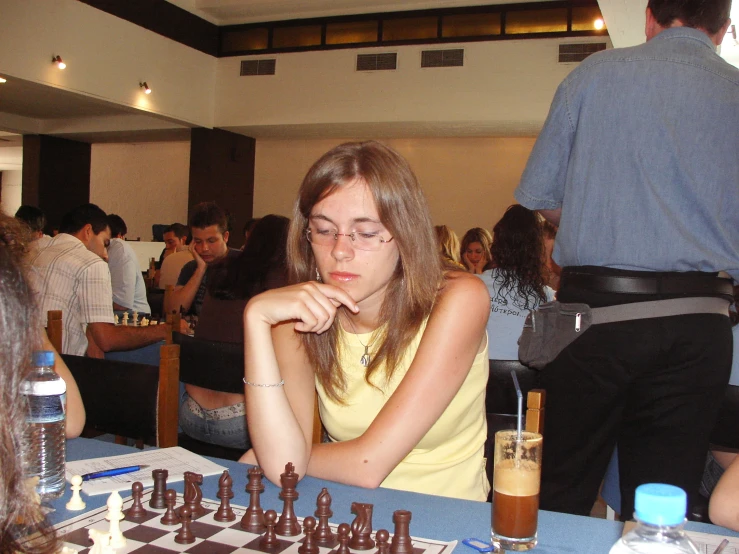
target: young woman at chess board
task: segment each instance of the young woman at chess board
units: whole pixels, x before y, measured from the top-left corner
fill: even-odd
[[[241,461],[260,464],[270,480],[277,483],[287,461],[294,463],[297,473],[368,488],[385,487],[484,501],[490,488],[485,475],[483,449],[486,436],[484,396],[488,372],[486,328],[490,300],[483,282],[469,273],[443,269],[426,200],[409,165],[399,154],[377,142],[341,144],[321,157],[308,172],[298,193],[288,239],[288,260],[293,286],[268,291],[251,299],[245,310],[245,382],[247,414],[254,449],[243,456]],[[318,394],[321,416],[331,442],[312,445],[314,398]]]

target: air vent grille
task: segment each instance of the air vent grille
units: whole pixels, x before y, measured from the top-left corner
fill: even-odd
[[[423,68],[442,67],[459,67],[464,65],[464,49],[448,49],[446,50],[432,50],[422,51],[421,66]]]
[[[391,70],[397,70],[397,53],[380,53],[378,54],[361,54],[357,55],[356,71],[362,71]]]
[[[592,54],[606,49],[606,43],[576,43],[572,44],[559,44],[559,63],[565,63],[580,62]]]
[[[259,59],[257,60],[245,60],[241,61],[240,74],[242,76],[271,75],[275,75],[276,67],[276,59]]]

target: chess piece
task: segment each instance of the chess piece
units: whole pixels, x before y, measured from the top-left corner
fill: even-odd
[[[345,523],[341,523],[338,528],[338,539],[339,545],[337,549],[335,550],[335,554],[350,554],[350,551],[348,545],[350,538],[349,539],[350,528],[349,524]]]
[[[286,536],[298,536],[301,532],[300,526],[294,511],[294,502],[298,499],[299,495],[296,488],[299,476],[295,473],[293,464],[288,462],[285,467],[285,471],[280,477],[282,489],[279,495],[284,502],[282,513],[277,523],[275,530],[277,535]]]
[[[335,536],[329,525],[329,518],[333,516],[331,509],[332,499],[327,489],[323,487],[317,498],[317,508],[314,515],[318,518],[318,522],[314,536],[315,542],[319,545],[333,547],[335,543]]]
[[[134,310],[132,318],[133,326],[136,326],[138,323],[138,312]]]
[[[245,530],[254,533],[262,533],[265,528],[264,512],[260,504],[260,495],[266,489],[262,481],[263,471],[258,467],[253,467],[248,470],[248,482],[245,489],[250,495],[250,503],[240,523],[240,527]]]
[[[167,486],[168,471],[165,469],[156,469],[152,471],[152,475],[154,482],[154,489],[149,504],[150,507],[156,509],[162,509],[166,507],[165,498],[165,494]]]
[[[122,321],[122,325],[127,326],[128,324],[129,319],[129,315],[128,312],[124,312]]]
[[[82,486],[82,477],[78,475],[74,475],[71,480],[71,485],[72,495],[70,501],[66,505],[66,509],[72,511],[77,511],[85,509],[86,503],[82,499],[80,493]]]
[[[354,502],[351,506],[351,511],[357,515],[351,525],[352,536],[348,547],[355,550],[369,550],[374,548],[375,544],[371,537],[372,529],[372,522],[373,504]]]
[[[266,530],[265,534],[260,538],[259,547],[262,549],[269,550],[279,546],[279,541],[275,532],[275,528],[277,516],[275,510],[268,510],[264,515]]]
[[[182,523],[182,526],[178,532],[174,539],[177,544],[190,544],[196,541],[196,537],[192,532],[190,526],[192,519],[192,509],[187,504],[180,508],[180,515]]]
[[[304,528],[305,539],[302,545],[298,549],[298,554],[319,554],[320,550],[319,546],[314,542],[314,535],[316,527],[316,521],[313,517],[307,516],[304,520]]]
[[[122,512],[123,501],[120,495],[116,490],[108,497],[107,504],[108,512],[105,518],[110,521],[110,526],[109,530],[110,538],[110,546],[115,549],[124,547],[126,544],[126,540],[120,528],[120,521],[125,518]]]
[[[412,554],[413,550],[409,527],[411,519],[411,512],[406,510],[398,510],[393,513],[393,521],[395,525],[394,535],[392,541],[390,549],[390,554]]]
[[[175,510],[176,500],[176,491],[172,489],[168,489],[165,494],[165,501],[167,509],[164,515],[160,520],[160,523],[164,525],[175,525],[180,523],[180,519],[177,514]]]
[[[144,507],[142,502],[143,490],[144,488],[142,483],[137,481],[132,484],[132,492],[133,504],[125,513],[127,519],[136,522],[141,521],[147,517],[148,513]]]
[[[379,529],[376,534],[375,537],[377,549],[377,554],[389,554],[390,550],[389,537],[389,532],[384,529]]]
[[[202,491],[200,486],[203,482],[203,475],[187,471],[184,474],[184,499],[185,505],[191,509],[193,519],[200,517],[206,513],[206,511],[201,504],[202,498]]]
[[[114,550],[110,545],[110,534],[96,529],[89,529],[88,534],[89,539],[93,542],[93,546],[89,550],[89,554],[113,554]]]
[[[116,314],[114,314],[114,323],[115,325],[119,325],[120,324],[120,320],[118,315]]]
[[[234,521],[236,516],[233,510],[230,506],[230,499],[234,497],[234,494],[232,490],[233,480],[230,476],[228,470],[224,470],[218,484],[219,490],[216,496],[222,500],[219,508],[214,516],[215,521],[223,522]]]

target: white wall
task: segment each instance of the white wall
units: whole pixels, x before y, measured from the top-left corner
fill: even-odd
[[[513,194],[534,143],[534,138],[437,138],[433,139],[390,139],[383,141],[399,151],[409,162],[424,188],[435,224],[447,224],[461,236],[469,228],[478,226],[490,229],[509,205],[515,202]],[[344,140],[257,140],[256,147],[254,214],[258,216],[274,213],[290,216],[299,185],[310,166],[325,152]]]
[[[13,216],[22,203],[21,196],[22,170],[14,170],[12,171],[2,171],[2,190],[0,194],[2,201],[2,207],[4,212],[8,215]]]
[[[0,0],[0,74],[9,78],[15,77],[55,87],[207,127],[213,127],[214,72],[217,62],[215,58],[75,0]],[[60,55],[68,65],[62,72],[51,63],[51,55]],[[154,93],[144,95],[139,86],[139,81],[147,81]]]
[[[156,223],[169,224],[176,222],[186,223],[187,217],[190,147],[189,142],[168,142],[162,143],[119,144],[93,144],[91,155],[90,201],[97,204],[108,213],[116,213],[124,219],[128,228],[128,238],[141,237],[142,242],[152,239],[152,225]]]

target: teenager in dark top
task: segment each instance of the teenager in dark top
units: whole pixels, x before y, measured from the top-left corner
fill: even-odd
[[[252,231],[250,239],[241,255],[212,268],[195,333],[196,338],[233,343],[243,343],[243,311],[248,300],[255,295],[269,289],[281,287],[287,285],[286,254],[285,246],[289,219],[278,215],[269,215],[260,219]],[[186,384],[186,393],[180,411],[180,425],[188,435],[199,440],[223,446],[248,449],[250,445],[245,416],[244,395],[221,392]]]

